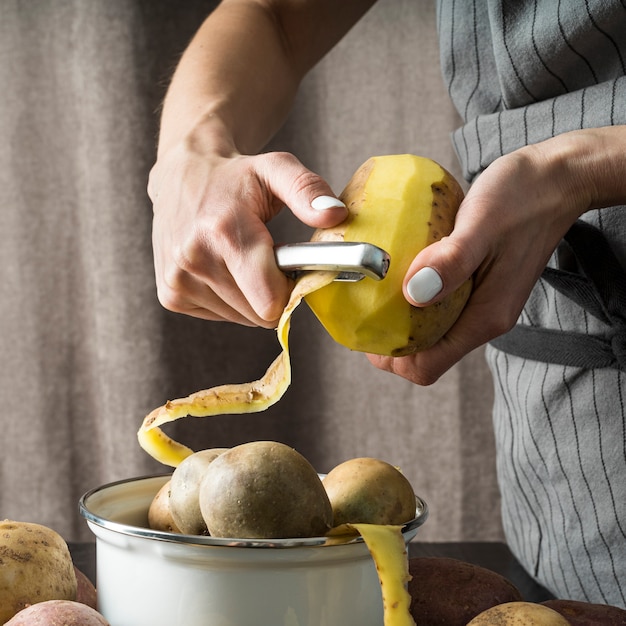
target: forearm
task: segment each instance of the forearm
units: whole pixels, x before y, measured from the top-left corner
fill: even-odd
[[[553,183],[553,191],[561,200],[562,207],[570,211],[569,221],[572,221],[588,210],[618,205],[626,205],[626,126],[610,126],[570,132],[521,150],[530,156],[531,165],[539,171],[546,168],[550,179]]]
[[[221,152],[253,153],[260,150],[285,120],[302,77],[345,33],[372,4],[374,0],[352,0],[341,3],[341,10],[330,0],[268,2],[249,0],[225,0],[205,21],[186,50],[176,71],[166,97],[162,115],[159,154],[183,138],[192,136],[210,141]]]

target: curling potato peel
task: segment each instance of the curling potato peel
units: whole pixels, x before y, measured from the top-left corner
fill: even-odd
[[[261,379],[247,383],[223,385],[196,392],[186,397],[169,401],[146,416],[138,433],[138,439],[141,447],[154,458],[165,465],[176,467],[183,459],[192,454],[193,450],[169,437],[159,426],[187,416],[198,417],[207,417],[228,414],[239,414],[261,412],[273,405],[283,396],[291,382],[291,368],[288,339],[291,317],[293,312],[305,296],[333,281],[337,273],[319,271],[303,274],[297,281],[278,324],[277,333],[282,350]]]
[[[437,303],[424,307],[412,307],[402,294],[402,282],[409,265],[418,252],[451,232],[463,192],[453,176],[433,160],[413,155],[389,155],[370,159],[357,170],[340,196],[351,213],[343,223],[331,229],[318,229],[312,237],[317,241],[362,241],[375,244],[390,253],[391,263],[387,277],[381,282],[367,279],[355,284],[332,282],[337,273],[316,271],[304,274],[297,282],[279,323],[277,331],[282,350],[261,379],[248,383],[222,385],[171,401],[149,413],[137,434],[141,447],[160,462],[175,467],[194,451],[174,441],[159,426],[186,416],[202,417],[263,411],[277,402],[290,385],[291,375],[288,341],[291,315],[303,298],[334,340],[353,350],[397,357],[426,349],[440,339],[455,322],[470,295],[472,284],[471,277],[456,291]]]

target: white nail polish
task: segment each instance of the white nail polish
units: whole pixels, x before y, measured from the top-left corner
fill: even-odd
[[[424,267],[415,274],[409,281],[407,285],[407,291],[410,297],[417,303],[424,303],[428,302],[438,294],[443,287],[443,282],[437,271],[429,267]]]
[[[330,196],[317,196],[311,203],[311,207],[316,210],[321,211],[327,210],[333,208],[345,208],[345,204],[340,200],[334,197]]]

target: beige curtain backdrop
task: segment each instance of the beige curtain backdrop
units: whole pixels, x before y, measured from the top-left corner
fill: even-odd
[[[156,300],[151,253],[151,206],[144,189],[154,154],[159,105],[172,69],[192,34],[215,3],[139,0],[45,0],[35,3],[5,0],[0,3],[0,228],[0,390],[1,394],[0,517],[40,522],[52,526],[70,540],[92,538],[77,510],[79,495],[101,483],[165,470],[138,447],[135,434],[145,414],[165,400],[218,384],[251,380],[260,376],[279,350],[275,332],[201,321],[164,311]],[[502,539],[491,424],[492,388],[481,350],[474,352],[431,387],[421,388],[371,367],[364,356],[335,345],[304,305],[295,314],[292,333],[293,383],[283,400],[263,414],[180,421],[170,432],[196,449],[270,438],[293,445],[323,473],[346,458],[376,456],[400,466],[430,506],[431,517],[417,538],[430,541]],[[381,0],[305,80],[290,119],[270,147],[294,152],[305,164],[325,176],[338,193],[360,163],[372,155],[409,152],[430,156],[460,177],[448,135],[459,121],[447,98],[439,72],[434,3],[423,0]],[[309,232],[286,211],[270,226],[279,241],[308,240]]]

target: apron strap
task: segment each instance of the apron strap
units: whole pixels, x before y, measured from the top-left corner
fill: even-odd
[[[600,230],[591,224],[578,220],[566,234],[564,238],[578,261],[581,273],[577,273],[546,267],[541,277],[556,290],[567,296],[591,314],[611,327],[609,335],[604,337],[519,324],[507,333],[491,341],[491,345],[504,352],[535,361],[580,367],[588,369],[609,367],[626,371],[626,273]]]

